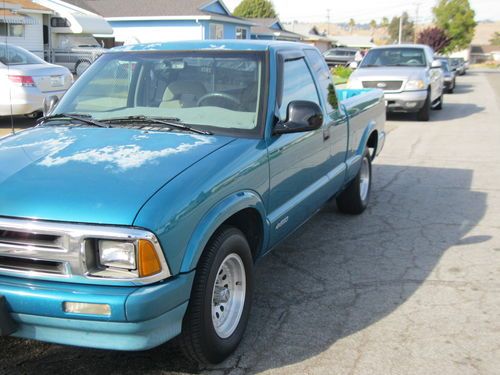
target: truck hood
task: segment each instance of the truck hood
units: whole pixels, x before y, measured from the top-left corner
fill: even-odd
[[[368,68],[359,68],[352,74],[352,78],[363,80],[376,80],[393,81],[398,80],[405,81],[411,79],[422,79],[425,75],[425,67],[370,67]]]
[[[48,126],[31,129],[0,140],[0,216],[19,217],[72,222],[131,225],[143,204],[161,187],[180,173],[209,154],[231,142],[234,138],[223,136],[209,136],[186,133],[144,131],[120,128],[103,129],[99,128],[55,127]]]

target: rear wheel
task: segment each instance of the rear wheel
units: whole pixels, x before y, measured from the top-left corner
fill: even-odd
[[[365,152],[361,161],[361,166],[358,173],[354,179],[349,185],[336,199],[337,206],[341,212],[352,214],[360,214],[367,208],[370,196],[372,171],[371,164],[371,157],[368,148]]]
[[[91,63],[90,61],[86,60],[82,60],[78,62],[75,67],[75,73],[78,77],[82,74],[90,67]]]
[[[423,106],[417,113],[417,120],[420,121],[429,121],[430,117],[430,109],[431,105],[430,92],[428,92],[428,93]]]
[[[190,301],[183,324],[183,331],[179,340],[184,353],[188,358],[201,364],[218,363],[224,360],[235,350],[242,338],[246,327],[250,310],[253,288],[253,260],[249,244],[241,231],[233,227],[225,226],[217,231],[205,250],[199,262],[197,269]]]

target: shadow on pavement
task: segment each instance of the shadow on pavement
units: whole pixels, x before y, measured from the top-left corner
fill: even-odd
[[[82,374],[111,373],[120,374],[181,372],[196,373],[212,371],[224,373],[238,368],[252,374],[297,363],[322,353],[341,339],[364,329],[397,310],[427,279],[445,252],[453,245],[485,241],[483,237],[467,237],[467,233],[479,222],[485,213],[487,194],[470,190],[472,170],[400,166],[375,164],[371,207],[361,216],[349,216],[338,213],[334,203],[330,203],[294,235],[258,264],[256,271],[256,285],[253,309],[245,337],[236,353],[223,363],[215,367],[200,369],[185,360],[170,346],[139,353],[127,353],[66,347],[8,338],[0,339],[0,372],[49,374],[65,372]]]
[[[423,124],[429,124],[438,121],[450,121],[458,119],[462,119],[473,115],[484,110],[484,108],[475,104],[469,103],[451,103],[447,102],[447,96],[445,96],[444,102],[442,110],[432,110],[430,120],[429,122],[420,122]],[[387,121],[413,122],[418,122],[415,113],[387,113]]]

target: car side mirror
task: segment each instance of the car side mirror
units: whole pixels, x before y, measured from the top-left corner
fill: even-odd
[[[358,62],[354,61],[349,64],[349,68],[353,69],[353,70],[358,68]]]
[[[323,124],[323,113],[319,105],[313,102],[307,101],[293,101],[288,104],[287,111],[287,120],[278,122],[274,128],[273,134],[283,134],[312,131],[320,128]]]
[[[45,117],[49,115],[55,107],[59,101],[59,99],[57,96],[53,95],[54,96],[51,96],[44,98],[43,105],[43,116]]]
[[[433,60],[431,64],[431,68],[434,69],[438,68],[442,68],[442,62],[439,60]]]

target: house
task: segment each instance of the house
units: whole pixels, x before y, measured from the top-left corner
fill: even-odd
[[[174,40],[234,39],[249,39],[252,22],[233,16],[222,0],[89,0],[64,0],[66,2],[102,16],[109,22],[113,29],[113,34],[116,44],[123,44],[146,43]]]
[[[44,46],[48,41],[48,36],[44,27],[47,22],[52,11],[44,6],[34,3],[29,0],[2,0],[0,3],[0,42],[5,42],[22,47],[43,58],[44,56]]]
[[[249,18],[248,20],[254,24],[251,29],[251,39],[268,40],[298,41],[301,41],[301,35],[286,30],[281,23],[278,18]]]
[[[315,25],[301,24],[294,22],[286,25],[287,30],[297,34],[301,35],[301,39],[303,43],[314,45],[316,47],[322,52],[332,48],[332,44],[333,40],[328,37],[323,33],[319,32],[318,28]]]

